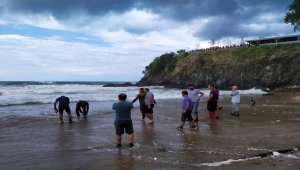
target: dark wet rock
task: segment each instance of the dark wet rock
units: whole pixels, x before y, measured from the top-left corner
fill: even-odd
[[[265,96],[276,95],[273,93],[267,93],[265,94],[262,95]]]
[[[136,84],[133,84],[129,82],[124,82],[126,83],[109,83],[102,86],[105,87],[127,87],[136,86]]]

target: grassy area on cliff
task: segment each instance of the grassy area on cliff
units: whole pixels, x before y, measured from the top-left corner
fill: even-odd
[[[220,48],[205,50],[199,50],[188,52],[184,50],[180,50],[175,53],[167,53],[155,58],[152,63],[151,63],[146,67],[145,74],[148,73],[155,75],[169,74],[181,72],[187,72],[192,71],[194,66],[204,66],[208,63],[211,65],[215,64],[220,65],[231,65],[235,63],[245,63],[266,58],[277,56],[284,56],[291,55],[291,53],[300,52],[300,44],[281,44],[279,45],[255,46],[246,47],[224,48]]]

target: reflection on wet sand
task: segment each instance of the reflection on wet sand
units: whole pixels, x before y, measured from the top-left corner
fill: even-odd
[[[134,163],[135,165],[135,160],[133,156],[133,152],[132,150],[126,151],[124,151],[120,149],[117,153],[115,157],[115,165],[117,170],[131,169],[135,169]]]

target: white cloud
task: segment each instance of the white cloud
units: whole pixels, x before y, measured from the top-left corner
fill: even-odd
[[[154,13],[150,10],[132,9],[123,13],[115,13],[109,12],[99,16],[92,15],[80,10],[70,16],[61,20],[54,17],[51,13],[25,14],[11,13],[5,11],[1,14],[0,25],[31,26],[56,30],[63,30],[67,33],[69,37],[64,37],[62,33],[57,35],[53,34],[45,36],[43,33],[37,33],[39,38],[35,38],[35,32],[29,35],[33,37],[19,36],[16,28],[16,35],[0,35],[0,58],[1,62],[0,75],[0,80],[28,78],[55,80],[77,80],[77,75],[84,76],[91,80],[139,80],[142,76],[142,72],[147,65],[156,57],[164,53],[184,49],[193,50],[199,42],[202,49],[210,46],[208,40],[195,38],[195,33],[204,30],[208,30],[206,26],[219,19],[231,21],[231,19],[224,16],[199,17],[189,21],[182,22],[173,20]],[[277,13],[266,13],[255,16],[240,27],[245,30],[250,29],[257,32],[264,32],[265,30],[286,32],[287,27],[284,23],[279,23],[278,18],[284,15]],[[226,45],[229,41],[238,41],[238,38],[221,39],[218,43]],[[73,42],[76,40],[80,42]]]
[[[33,38],[16,35],[0,35],[0,44],[1,75],[0,80],[6,80],[13,77],[17,80],[23,77],[28,77],[32,76],[36,79],[43,79],[44,81],[45,76],[61,79],[59,76],[68,77],[76,80],[75,75],[82,75],[89,76],[93,80],[101,80],[102,78],[111,78],[108,80],[138,80],[141,78],[144,67],[150,63],[155,56],[151,50],[147,51],[137,51],[133,48],[120,48],[115,46],[111,47],[102,47],[98,45],[70,42],[55,40],[49,40]],[[162,53],[156,49],[157,50],[156,54]]]
[[[1,20],[0,18],[0,25],[6,25],[8,23],[4,20]]]

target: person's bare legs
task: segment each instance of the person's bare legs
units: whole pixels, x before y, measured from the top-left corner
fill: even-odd
[[[180,126],[176,128],[180,130],[184,128],[183,127],[185,124],[185,122],[181,121],[180,124]]]
[[[149,124],[154,123],[153,118],[153,113],[145,113],[145,115],[148,119],[149,118],[148,124],[149,123],[151,123]]]
[[[72,115],[70,111],[68,114],[68,116],[69,122],[72,123]]]
[[[150,121],[147,123],[154,123],[154,119],[153,114],[152,112],[150,115]]]
[[[153,117],[153,113],[149,113],[149,119],[150,119],[148,123],[150,124],[154,123]]]
[[[121,135],[116,135],[115,139],[118,147],[119,147],[123,146],[121,144]]]
[[[59,113],[60,115],[59,116],[61,124],[62,123],[64,123],[63,118],[63,113]]]
[[[130,147],[131,147],[135,146],[133,144],[134,135],[132,134],[128,134],[128,142]]]

